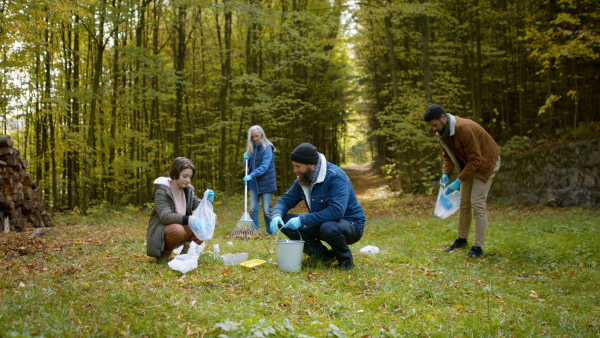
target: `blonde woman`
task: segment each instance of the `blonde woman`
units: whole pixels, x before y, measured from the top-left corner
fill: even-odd
[[[272,205],[273,193],[277,190],[274,157],[275,147],[267,138],[262,127],[255,125],[248,129],[247,146],[246,151],[243,156],[244,160],[248,160],[249,174],[242,179],[247,183],[250,196],[250,215],[254,223],[256,230],[260,229],[258,218],[259,200],[262,199],[262,203],[265,223],[266,231],[270,236],[272,233],[269,227],[272,215]]]

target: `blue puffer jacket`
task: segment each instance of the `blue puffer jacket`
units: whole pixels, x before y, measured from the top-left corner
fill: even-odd
[[[324,155],[320,154],[319,167],[319,172],[316,180],[312,183],[311,187],[304,190],[297,179],[292,186],[279,200],[276,205],[272,217],[279,216],[283,217],[288,211],[296,206],[300,201],[304,201],[310,213],[300,215],[301,225],[305,228],[316,225],[320,225],[328,221],[337,221],[343,219],[355,224],[364,226],[366,219],[363,209],[357,199],[351,182],[348,177],[342,169],[331,163],[327,162]]]
[[[257,191],[257,193],[273,192],[277,190],[275,166],[274,161],[274,148],[270,145],[265,151],[261,144],[254,145],[253,153],[249,163],[249,175],[251,175],[253,179],[248,182],[248,189]]]

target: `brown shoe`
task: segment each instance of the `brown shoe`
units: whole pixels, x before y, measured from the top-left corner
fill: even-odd
[[[166,263],[169,261],[171,257],[172,251],[163,251],[160,257],[156,257],[156,262],[160,264],[161,263]]]
[[[190,246],[191,242],[185,242],[183,245],[183,247],[180,253],[180,255],[183,255],[188,253]]]

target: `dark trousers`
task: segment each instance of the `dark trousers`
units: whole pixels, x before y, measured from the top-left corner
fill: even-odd
[[[345,268],[351,268],[354,266],[352,254],[348,246],[359,241],[363,234],[363,225],[358,225],[343,219],[336,221],[329,221],[319,225],[305,227],[301,226],[298,230],[294,230],[287,228],[280,229],[286,236],[292,240],[304,240],[304,253],[313,258],[319,259],[327,261],[335,257],[340,267]],[[284,225],[290,218],[297,217],[301,214],[288,214],[283,217]],[[325,241],[331,248],[330,250],[320,242]]]

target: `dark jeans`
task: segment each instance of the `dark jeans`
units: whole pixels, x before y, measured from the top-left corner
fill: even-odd
[[[305,240],[304,253],[313,258],[320,259],[325,261],[330,260],[335,257],[340,267],[350,269],[354,266],[352,254],[348,246],[359,241],[363,234],[364,225],[355,224],[343,219],[338,221],[329,221],[319,225],[305,227],[303,226],[297,230],[293,230],[288,228],[282,228],[281,231],[292,240]],[[290,218],[297,217],[301,214],[288,214],[283,217],[284,225]],[[325,241],[331,248],[330,250],[320,242]]]

